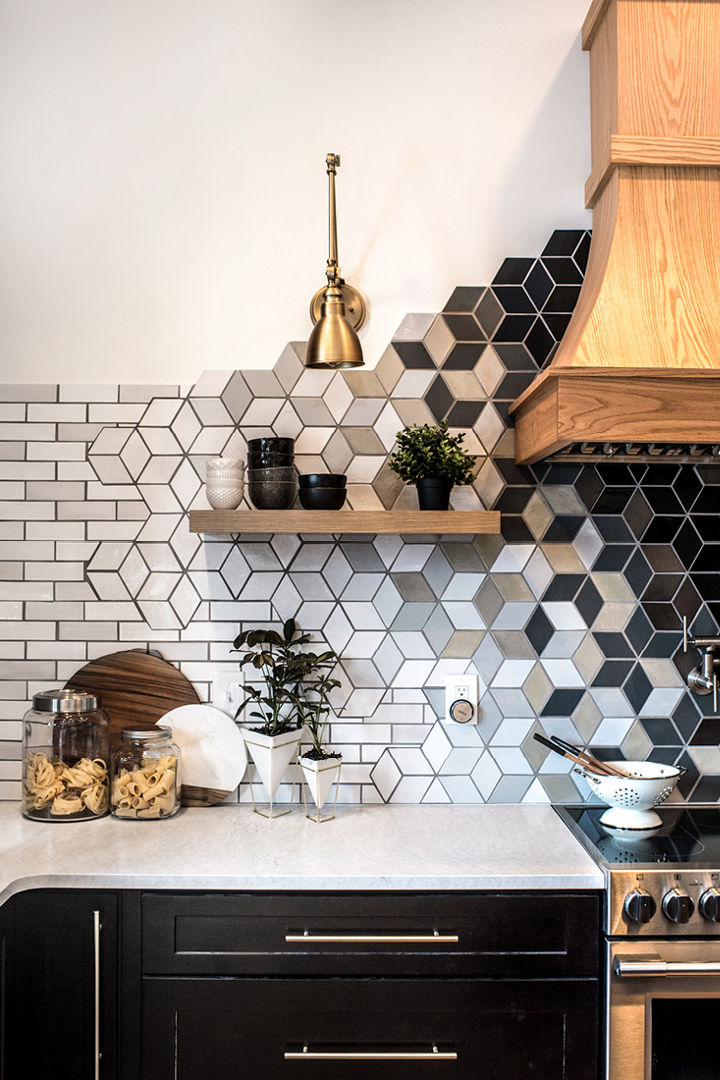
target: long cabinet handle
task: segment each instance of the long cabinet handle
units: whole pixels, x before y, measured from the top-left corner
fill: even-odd
[[[100,1063],[101,1059],[100,1042],[100,938],[101,926],[99,910],[93,910],[93,950],[94,972],[94,1080],[100,1080]]]
[[[350,934],[346,933],[338,934],[314,933],[310,931],[304,931],[299,934],[286,934],[285,939],[286,943],[425,943],[433,944],[458,943],[460,937],[456,934],[442,934],[436,930],[432,933],[382,934]]]
[[[405,1060],[409,1061],[430,1060],[458,1060],[458,1055],[456,1051],[440,1051],[435,1044],[430,1051],[386,1051],[374,1050],[344,1051],[312,1051],[306,1044],[301,1051],[285,1051],[284,1060],[336,1060],[340,1061],[369,1060]]]
[[[697,976],[720,974],[720,962],[669,962],[660,960],[628,961],[616,956],[613,965],[614,972],[619,978],[640,977]]]

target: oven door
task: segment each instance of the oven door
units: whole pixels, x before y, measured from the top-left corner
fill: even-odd
[[[607,948],[607,1080],[717,1080],[720,1076],[720,940],[675,940],[609,941]]]

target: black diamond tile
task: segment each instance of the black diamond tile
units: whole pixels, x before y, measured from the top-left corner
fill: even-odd
[[[542,261],[545,268],[551,277],[554,283],[560,285],[582,285],[583,276],[574,260],[569,257],[543,257]]]
[[[535,317],[531,315],[506,315],[493,334],[493,340],[499,342],[520,342],[524,340],[531,327]]]
[[[525,340],[526,345],[538,366],[542,366],[549,357],[555,345],[555,340],[541,317],[538,317],[532,327]]]
[[[448,314],[443,317],[450,330],[457,341],[467,342],[484,341],[485,335],[479,324],[472,314]]]
[[[626,759],[620,747],[614,746],[609,746],[599,747],[595,744],[592,749],[593,756],[604,761],[620,761]]]
[[[642,601],[652,602],[671,601],[683,581],[683,576],[678,574],[657,574],[652,577],[642,595]]]
[[[709,602],[707,606],[716,624],[716,625],[720,626],[720,602]]]
[[[595,466],[600,477],[604,484],[611,487],[636,487],[636,482],[631,467],[621,462],[612,461],[608,462],[598,462]]]
[[[650,463],[643,474],[643,484],[649,486],[662,486],[669,487],[677,478],[682,466],[677,464],[663,463]]]
[[[601,550],[592,568],[593,572],[617,572],[623,569],[633,553],[635,549],[630,545],[614,545],[608,545]]]
[[[701,515],[692,513],[692,522],[703,541],[710,542],[720,542],[720,514],[712,515]]]
[[[630,500],[624,512],[624,516],[633,534],[637,539],[641,538],[647,527],[652,519],[652,513],[642,493],[637,489]]]
[[[652,570],[644,556],[640,550],[636,550],[626,567],[624,572],[624,576],[634,593],[636,597],[640,597],[646,587],[652,576]]]
[[[680,469],[677,477],[673,485],[674,489],[685,509],[689,510],[692,506],[696,499],[702,489],[702,484],[698,477],[696,471],[691,467],[685,466]]]
[[[535,539],[531,531],[522,517],[518,515],[505,514],[501,519],[501,533],[506,542],[513,543],[533,543]]]
[[[671,543],[674,539],[681,526],[683,519],[678,517],[664,517],[656,517],[652,520],[642,536],[643,543],[648,544]]]
[[[543,318],[550,331],[556,340],[560,341],[566,330],[571,318],[571,313],[566,313],[558,314],[545,310],[543,313]]]
[[[640,721],[645,731],[655,747],[660,746],[681,746],[682,744],[679,734],[670,719],[666,718],[641,718]]]
[[[606,487],[599,496],[592,508],[594,513],[603,514],[621,514],[626,508],[636,492],[635,488],[623,487]]]
[[[443,309],[444,312],[472,312],[477,305],[482,296],[485,291],[485,287],[461,286],[455,289],[446,303]]]
[[[622,684],[623,680],[627,677],[633,665],[633,660],[607,660],[602,666],[599,672],[593,680],[592,685],[596,687],[616,687]]]
[[[692,582],[705,603],[720,601],[720,573],[696,573],[693,571],[690,576]]]
[[[603,653],[605,657],[618,659],[631,658],[634,654],[624,635],[618,632],[599,631],[593,633],[593,638]],[[646,641],[651,632],[648,627]]]
[[[524,631],[530,643],[539,656],[541,655],[553,635],[554,631],[552,624],[541,607],[538,605],[526,626]]]
[[[524,344],[516,343],[496,343],[494,347],[498,357],[509,372],[528,371],[537,373],[536,364],[531,354]]]
[[[554,690],[540,715],[546,716],[569,717],[577,706],[584,693],[584,689],[557,689]]]
[[[577,535],[585,519],[579,516],[561,515],[557,515],[552,521],[543,538],[543,542],[572,542]]]
[[[676,759],[678,755],[678,746],[674,747],[656,747],[652,749],[646,760],[667,765],[672,765],[676,764]]]
[[[657,630],[673,630],[679,627],[681,621],[674,607],[669,603],[648,603],[642,602],[642,608],[653,626]]]
[[[411,369],[434,369],[435,365],[429,353],[422,342],[414,341],[394,341],[393,346],[406,368]]]
[[[681,618],[685,616],[689,622],[693,620],[700,609],[702,605],[702,600],[690,579],[686,578],[673,599],[673,605]]]
[[[716,717],[702,719],[690,741],[692,745],[698,745],[717,746],[720,742],[720,718]]]
[[[720,798],[720,775],[705,774],[701,776],[690,797],[690,802],[705,803],[716,803]]]
[[[579,286],[565,285],[557,285],[553,290],[543,306],[542,311],[549,314],[554,313],[572,313],[577,302],[580,290]]]
[[[691,565],[694,573],[720,573],[720,546],[708,544],[703,547]]]
[[[442,369],[455,370],[473,370],[486,348],[486,344],[476,343],[461,343],[453,346],[442,364]]]
[[[684,799],[688,799],[697,781],[699,774],[697,768],[689,754],[685,751],[675,763],[686,770],[685,774],[680,777],[677,784],[678,791]],[[652,754],[649,759],[653,760]]]
[[[700,721],[700,715],[697,710],[691,699],[692,695],[688,691],[681,699],[672,716],[673,721],[681,736],[686,743],[690,741]]]
[[[541,307],[551,292],[554,284],[550,276],[540,260],[537,260],[525,281],[524,286],[537,308]]]
[[[720,485],[720,473],[716,465],[712,464],[694,466],[699,478],[705,486],[716,486]]]
[[[671,547],[666,545],[643,545],[641,549],[653,570],[660,573],[671,573],[685,570],[677,556]]]
[[[471,401],[456,401],[447,415],[447,422],[450,427],[472,428],[477,421],[486,403],[482,401],[473,400]]]
[[[588,230],[583,236],[574,254],[574,258],[580,270],[584,274],[586,269],[590,247],[590,241],[591,235]]]
[[[524,288],[519,285],[495,285],[493,289],[496,297],[507,314],[524,314],[535,313],[536,306]]]
[[[652,636],[653,630],[651,625],[641,608],[638,607],[628,622],[625,629],[625,635],[637,655],[642,655],[645,648]]]
[[[699,495],[693,504],[691,508],[693,514],[717,514],[720,510],[720,493],[718,493],[716,488],[708,485]],[[720,467],[715,466],[711,467],[720,475]]]
[[[583,470],[583,466],[575,463],[559,463],[553,462],[547,464],[547,469],[542,482],[550,486],[555,485],[567,486],[568,485],[575,485]]]
[[[424,400],[436,422],[439,423],[445,418],[450,408],[454,401],[454,397],[449,389],[442,376],[438,375],[433,381],[425,396]]]
[[[542,257],[549,256],[572,256],[582,241],[585,234],[584,230],[555,230],[551,236],[542,253]]]
[[[593,465],[587,465],[582,467],[582,471],[575,485],[576,490],[586,507],[591,510],[604,489],[603,483],[596,469]]]
[[[593,624],[603,605],[603,599],[592,581],[589,577],[578,593],[574,602],[577,609],[588,627]]]
[[[536,372],[528,371],[514,371],[507,374],[503,379],[496,392],[496,399],[513,400],[519,396],[532,382],[535,378]]]
[[[571,601],[575,596],[585,580],[585,575],[581,574],[558,573],[551,581],[544,593],[542,597],[542,602],[556,602]]]
[[[625,682],[623,689],[628,699],[636,712],[639,712],[652,691],[652,686],[640,664],[636,664],[632,672]]]
[[[534,490],[532,487],[514,487],[506,487],[497,501],[495,508],[502,513],[521,514],[524,510],[533,494]]]
[[[656,487],[648,486],[647,478],[643,482],[645,496],[652,510],[657,514],[669,515],[678,514],[684,514],[684,509],[680,501],[674,491],[669,487]]]
[[[513,285],[522,284],[533,266],[535,260],[530,258],[506,258],[492,282],[492,285]]]
[[[655,631],[645,647],[642,654],[646,658],[671,658],[677,649],[678,635],[676,632],[663,631]]]
[[[498,325],[504,314],[501,306],[491,289],[487,289],[474,310],[474,314],[483,329],[488,336],[491,336]]]
[[[628,527],[622,517],[611,515],[593,515],[593,522],[604,540],[609,543],[616,542],[627,542],[634,539]]]

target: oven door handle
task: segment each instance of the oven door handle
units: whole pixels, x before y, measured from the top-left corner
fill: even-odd
[[[716,975],[720,974],[720,962],[670,962],[652,958],[647,958],[635,961],[616,956],[613,962],[613,971],[617,977],[622,978],[684,976],[690,976]]]

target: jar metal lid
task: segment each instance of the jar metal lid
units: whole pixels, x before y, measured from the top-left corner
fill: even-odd
[[[169,727],[157,727],[159,728],[141,729],[123,729],[121,732],[121,739],[128,741],[137,739],[144,740],[154,740],[168,739],[172,737],[172,729]]]
[[[54,713],[78,713],[96,711],[99,707],[100,701],[97,696],[88,691],[72,688],[50,690],[33,695],[33,707],[35,711]]]

